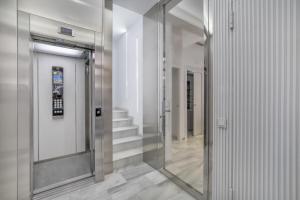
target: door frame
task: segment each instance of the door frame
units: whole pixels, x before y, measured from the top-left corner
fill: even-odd
[[[166,78],[165,78],[167,69],[166,66],[167,62],[166,61],[166,12],[167,6],[175,5],[182,0],[161,0],[159,3],[159,7],[160,11],[158,23],[162,23],[162,29],[159,33],[162,43],[160,47],[162,50],[162,67],[160,67],[161,79],[162,84],[159,88],[159,90],[162,89],[160,100],[162,105],[161,114],[161,121],[163,140],[163,160],[161,172],[177,185],[197,199],[202,200],[206,200],[211,199],[212,190],[212,186],[211,182],[212,178],[212,155],[211,151],[212,147],[212,108],[212,104],[209,103],[212,102],[212,89],[211,85],[212,77],[212,70],[209,70],[212,66],[210,61],[211,59],[210,51],[211,53],[211,35],[204,25],[204,32],[206,39],[204,46],[204,102],[204,125],[203,129],[204,139],[204,164],[203,171],[204,169],[203,182],[203,194],[191,187],[185,182],[169,171],[165,167],[165,159],[166,125],[166,113],[170,111],[167,104],[166,99]]]
[[[32,187],[32,194],[34,195],[71,183],[87,178],[93,177],[95,174],[95,150],[94,143],[95,143],[93,135],[92,123],[93,117],[92,110],[93,101],[92,97],[94,91],[89,89],[93,85],[92,74],[94,70],[94,65],[92,59],[92,55],[95,50],[89,47],[71,47],[75,44],[63,43],[57,43],[46,37],[45,38],[37,36],[33,34],[30,34],[29,42],[31,47],[32,47],[35,42],[43,44],[47,44],[55,46],[60,46],[68,48],[79,49],[84,51],[88,51],[88,64],[84,65],[85,69],[88,73],[85,74],[85,83],[88,85],[85,85],[85,106],[84,104],[85,110],[85,139],[88,134],[89,147],[88,145],[85,152],[74,153],[47,159],[39,161],[35,161],[32,158],[32,172],[31,176],[32,182],[32,186],[34,185],[34,163],[44,163],[50,161],[54,161],[60,159],[69,158],[78,155],[82,155],[90,151],[90,157],[89,161],[90,165],[90,171],[91,175],[86,174],[77,176],[70,179],[63,180],[62,182],[36,189]],[[33,131],[30,139],[32,144],[31,149],[32,155],[34,158],[34,131]],[[31,68],[33,69],[34,58],[33,47],[30,51],[30,58]],[[32,106],[31,110],[33,119],[31,123],[33,127],[34,119],[34,114],[33,103],[34,99],[32,99]],[[34,89],[33,81],[31,84]],[[32,77],[34,77],[33,72],[32,70]],[[37,83],[37,87],[39,87],[39,83]]]
[[[111,88],[112,84],[111,79],[111,50],[111,43],[112,23],[110,15],[112,15],[112,2],[108,0],[103,0],[103,24],[102,29],[103,33],[97,32],[72,25],[68,25],[75,28],[77,31],[83,30],[93,32],[94,40],[94,44],[85,44],[68,41],[64,41],[64,43],[73,47],[85,48],[94,51],[90,64],[90,84],[91,82],[90,92],[91,104],[89,112],[92,127],[91,129],[93,141],[91,145],[94,149],[91,153],[93,158],[92,163],[94,182],[100,182],[104,180],[104,175],[113,171],[112,164],[112,155],[110,149],[112,149],[112,125]],[[33,106],[33,73],[32,52],[33,48],[31,44],[32,40],[31,29],[31,14],[23,11],[17,11],[18,19],[18,50],[17,54],[18,64],[18,117],[18,187],[18,194],[29,199],[33,198]],[[102,115],[96,118],[95,109],[100,107],[102,110]],[[55,43],[61,39],[43,36],[49,42],[53,41]],[[53,23],[67,25],[61,22],[42,17],[43,19],[52,21]],[[106,152],[103,150],[105,145]],[[34,35],[38,38],[40,35]]]

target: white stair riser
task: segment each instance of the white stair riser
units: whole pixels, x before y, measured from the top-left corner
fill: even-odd
[[[139,154],[129,157],[123,159],[117,160],[113,162],[114,169],[118,169],[131,165],[136,165],[140,164],[143,160],[143,154],[141,154],[143,153]]]
[[[124,118],[126,118],[128,115],[127,111],[119,111],[117,112],[113,112],[113,119]]]
[[[142,146],[142,140],[136,140],[132,141],[118,144],[114,144],[113,148],[113,152],[115,153],[117,152],[124,151],[136,148],[141,148]]]
[[[131,129],[127,130],[117,131],[113,132],[113,139],[123,138],[126,137],[133,136],[137,135],[137,130],[138,130],[136,127],[135,129]]]
[[[113,121],[113,128],[124,127],[133,125],[132,124],[132,119],[131,118],[127,118],[129,119],[118,121]]]
[[[138,136],[138,127],[133,126],[133,119],[128,116],[128,112],[124,110],[120,109],[116,109],[113,113],[113,139],[115,143],[113,146],[113,155],[114,159],[113,163],[114,169],[119,169],[131,165],[136,165],[140,164],[143,160],[143,156],[142,151],[143,143],[142,139]],[[115,140],[119,138],[121,140]]]

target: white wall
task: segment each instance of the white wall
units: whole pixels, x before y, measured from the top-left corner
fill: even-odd
[[[139,126],[139,133],[142,134],[143,128],[143,93],[142,89],[143,87],[142,83],[143,83],[142,77],[143,73],[142,68],[143,70],[143,20],[141,15],[138,15],[137,19],[131,26],[127,27],[126,32],[119,36],[114,38],[113,45],[113,105],[115,108],[119,107],[128,110],[129,114],[134,120],[134,124]]]
[[[232,1],[228,0],[215,1],[214,11],[213,72],[214,123],[213,138],[213,181],[212,200],[300,200],[300,140],[299,133],[300,109],[299,105],[300,101],[300,53],[299,49],[300,43],[299,37],[300,29],[300,0],[280,1],[256,0],[252,1],[244,0],[234,1],[235,18],[234,30],[230,31],[228,24],[229,8]],[[220,128],[216,126],[219,118],[227,119],[227,129]]]
[[[34,142],[34,159],[35,161],[53,158],[81,152],[85,151],[85,62],[81,59],[72,58],[41,53],[35,53],[34,58],[34,77]],[[56,119],[52,117],[52,66],[61,66],[64,70],[64,117]]]

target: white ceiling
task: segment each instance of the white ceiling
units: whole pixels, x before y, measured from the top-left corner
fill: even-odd
[[[169,15],[168,16],[168,22],[172,24],[172,26],[182,29],[184,33],[185,31],[185,35],[189,35],[190,36],[185,38],[187,39],[185,43],[188,45],[196,43],[204,44],[206,39],[206,37],[204,33],[203,12],[203,0],[182,0],[182,1],[173,7],[168,11]]]
[[[143,15],[149,10],[157,3],[160,1],[158,0],[113,0],[114,4],[116,4],[123,7],[135,12],[136,12]]]
[[[169,13],[176,17],[193,25],[202,29],[203,29],[203,0],[182,0],[182,1],[170,10],[169,9]]]
[[[140,18],[142,17],[141,15],[129,10],[114,4],[113,7],[114,12],[113,13],[113,34],[114,38],[115,38],[121,35],[127,31],[128,27],[129,27],[133,24]]]
[[[203,0],[182,0],[178,5],[178,7],[184,10],[190,14],[191,15],[200,20],[204,19],[203,18]]]
[[[118,37],[124,33],[125,33],[129,26],[133,24],[144,14],[160,0],[114,0],[113,25],[113,32],[114,38]],[[203,0],[178,0],[179,3],[169,11],[169,14],[173,15],[174,17],[169,18],[170,22],[174,25],[195,34],[200,34],[203,38]]]

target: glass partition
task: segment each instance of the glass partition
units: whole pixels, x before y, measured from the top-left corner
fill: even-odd
[[[205,54],[205,44],[206,38],[203,20],[203,1],[199,0],[185,0],[179,1],[173,0],[164,5],[164,52],[165,56],[164,75],[164,107],[165,129],[165,168],[170,174],[182,181],[189,187],[201,194],[204,194],[204,179],[205,145],[204,118],[205,114],[204,110],[205,98],[204,94],[205,86],[205,68],[204,64]]]

